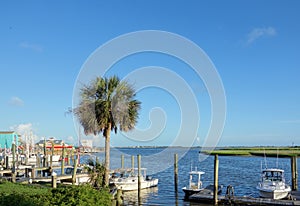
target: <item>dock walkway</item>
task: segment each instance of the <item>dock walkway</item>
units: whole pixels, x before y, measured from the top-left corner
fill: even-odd
[[[277,200],[265,198],[257,198],[246,196],[235,196],[231,197],[223,196],[218,196],[218,203],[221,204],[243,205],[275,205],[273,206],[280,205],[298,205],[300,206],[300,191],[293,191],[291,194],[291,200],[283,199],[285,200]],[[203,193],[199,192],[201,193],[194,194],[189,197],[189,201],[200,203],[198,202],[205,203],[213,203],[214,199],[213,195],[211,194]]]

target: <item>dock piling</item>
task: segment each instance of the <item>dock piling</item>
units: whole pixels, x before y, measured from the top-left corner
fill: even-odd
[[[297,191],[298,189],[298,178],[297,163],[297,156],[292,156],[291,159],[291,166],[292,182],[292,189],[293,191]]]
[[[124,155],[122,153],[121,158],[121,168],[124,169]]]
[[[61,174],[64,174],[65,158],[65,144],[63,144],[62,153],[61,168]]]
[[[218,203],[218,170],[219,164],[218,155],[215,155],[214,162],[214,191],[213,195],[214,199],[214,204],[217,205]]]
[[[175,154],[174,157],[174,182],[175,192],[179,191],[178,190],[178,154]]]
[[[75,161],[74,164],[74,168],[72,176],[72,184],[74,185],[76,182],[76,177],[77,167],[78,161]]]
[[[57,174],[54,172],[52,172],[52,188],[57,188]]]
[[[138,200],[140,206],[141,203],[141,155],[137,155],[138,167]]]
[[[134,167],[134,156],[132,154],[131,159],[131,163],[133,169]]]

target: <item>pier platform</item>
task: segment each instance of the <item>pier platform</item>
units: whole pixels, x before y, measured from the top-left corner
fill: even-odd
[[[232,197],[224,196],[218,196],[218,203],[221,205],[225,204],[240,205],[272,205],[276,206],[283,205],[298,205],[300,206],[300,191],[292,191],[290,198],[290,199],[277,200],[265,198],[258,198],[246,196],[230,196]],[[212,203],[214,202],[214,198],[212,194],[203,193],[199,192],[201,193],[194,194],[190,196],[188,200],[192,202],[203,203]]]

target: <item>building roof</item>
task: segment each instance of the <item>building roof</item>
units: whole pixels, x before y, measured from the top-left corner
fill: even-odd
[[[46,142],[46,143],[53,142],[55,144],[62,144],[63,142],[63,140],[57,140],[49,139],[51,140],[46,140]],[[40,141],[36,143],[38,144],[44,144],[44,142],[45,140],[40,140]]]
[[[0,134],[12,134],[16,132],[13,131],[0,131]]]

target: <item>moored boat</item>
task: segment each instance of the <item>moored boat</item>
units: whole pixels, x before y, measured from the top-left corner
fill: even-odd
[[[291,190],[290,186],[285,183],[284,170],[271,168],[272,169],[266,169],[262,170],[261,175],[261,179],[256,188],[259,190],[259,194],[261,197],[273,199],[283,199],[287,197],[291,191]]]
[[[187,199],[192,195],[196,193],[203,192],[211,194],[213,194],[213,185],[209,185],[205,187],[203,187],[203,184],[201,180],[201,175],[205,174],[206,173],[202,171],[198,171],[196,167],[195,170],[191,170],[189,173],[189,184],[185,187],[182,188],[185,194],[185,197],[183,198]],[[218,193],[219,195],[222,191],[222,187],[224,186],[220,185],[222,186],[218,186]]]
[[[121,172],[119,176],[117,176],[113,175],[110,179],[110,184],[112,184],[116,186],[117,188],[122,190],[123,191],[129,191],[138,190],[138,177],[137,170],[136,168],[128,171]],[[141,189],[143,189],[157,186],[158,184],[158,180],[157,178],[153,178],[149,176],[146,175],[146,168],[141,168],[141,174],[140,178],[141,184]]]
[[[87,172],[84,167],[77,167],[76,174],[75,186],[76,185],[85,184],[90,182],[90,176]],[[65,175],[73,175],[74,171],[74,167],[69,167],[65,169]],[[61,180],[62,183],[72,183],[72,180],[70,179],[64,179],[66,180]]]

